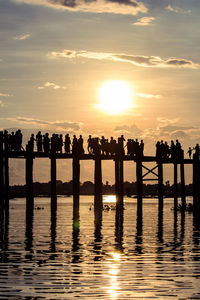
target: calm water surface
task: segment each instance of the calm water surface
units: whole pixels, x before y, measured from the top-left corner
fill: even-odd
[[[35,198],[34,206],[43,209],[34,209],[33,214],[26,212],[26,199],[11,199],[9,212],[1,213],[0,228],[0,298],[20,299],[24,298],[73,299],[77,298],[84,299],[161,299],[165,298],[188,299],[200,299],[200,234],[199,225],[192,213],[187,212],[183,215],[178,211],[176,215],[173,210],[173,200],[165,199],[163,215],[158,213],[157,199],[144,200],[142,219],[137,216],[137,204],[135,199],[125,198],[125,208],[124,213],[119,215],[115,210],[103,211],[102,216],[97,214],[94,222],[94,210],[92,206],[94,198],[90,196],[80,196],[80,216],[73,214],[73,206],[72,197],[64,198],[58,197],[57,210],[51,210],[50,198]]]

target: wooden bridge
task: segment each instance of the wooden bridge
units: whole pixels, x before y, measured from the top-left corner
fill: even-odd
[[[96,196],[102,195],[102,160],[113,160],[115,167],[115,183],[116,195],[123,196],[124,192],[123,188],[124,178],[124,161],[133,161],[136,165],[136,173],[137,191],[138,205],[142,206],[143,186],[143,182],[148,181],[157,181],[158,185],[158,192],[159,206],[162,210],[163,204],[163,166],[167,164],[173,165],[174,172],[174,180],[173,184],[174,190],[174,207],[177,208],[178,188],[178,167],[180,167],[181,197],[182,201],[182,207],[186,207],[185,188],[185,177],[184,166],[189,163],[193,168],[193,203],[196,208],[200,207],[200,166],[199,157],[195,153],[192,159],[173,159],[169,158],[165,159],[158,159],[154,156],[146,156],[138,157],[131,155],[115,155],[89,154],[76,155],[64,153],[52,153],[21,151],[7,151],[2,147],[0,147],[0,197],[1,201],[8,201],[9,193],[9,159],[13,158],[18,159],[25,159],[26,163],[25,173],[27,198],[31,202],[33,198],[33,164],[35,159],[44,158],[50,159],[51,189],[51,198],[56,200],[56,163],[57,159],[72,159],[73,196],[79,195],[80,175],[80,160],[94,160],[94,184],[95,188],[94,192]],[[153,162],[155,165],[151,168],[147,167],[146,162]],[[123,202],[123,197],[118,197],[119,201]],[[146,177],[151,174],[151,179]],[[97,199],[101,199],[98,196]]]

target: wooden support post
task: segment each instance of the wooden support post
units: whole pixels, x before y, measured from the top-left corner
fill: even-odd
[[[27,251],[31,251],[33,244],[33,225],[34,209],[33,202],[29,201],[28,197],[27,199],[26,212],[26,221],[25,238],[26,236],[25,243],[25,250]],[[29,256],[31,255],[30,253]],[[30,260],[30,257],[29,258]]]
[[[194,211],[197,211],[200,207],[200,174],[200,163],[199,158],[195,153],[193,156],[193,199]]]
[[[8,156],[6,153],[4,160],[5,158],[4,165],[4,169],[5,185],[4,191],[5,193],[5,198],[6,202],[8,202],[9,196],[9,161]]]
[[[184,209],[186,208],[186,204],[185,191],[185,179],[184,168],[184,164],[182,161],[180,165],[181,185],[181,192],[182,208]]]
[[[119,195],[123,197],[124,193],[124,185],[123,187],[124,183],[124,170],[123,161],[124,160],[120,159],[119,164]]]
[[[102,195],[102,172],[101,163],[101,159],[100,155],[96,155],[95,158],[95,174],[94,178],[95,186],[95,195]]]
[[[94,209],[95,221],[98,221],[98,218],[102,215],[103,201],[102,195],[95,195],[94,198]]]
[[[138,211],[142,211],[142,204],[143,188],[142,171],[142,163],[141,161],[137,161],[136,164],[136,171],[137,187],[137,207]]]
[[[50,228],[51,236],[50,247],[51,253],[55,253],[56,251],[56,234],[57,218],[57,202],[54,202],[53,198],[51,204],[51,224]],[[52,255],[53,257],[53,254]]]
[[[4,164],[3,149],[3,142],[4,141],[0,140],[0,205],[3,205],[4,203],[4,179],[5,181],[4,176]]]
[[[52,154],[50,158],[51,160],[51,199],[56,199],[56,159],[54,154]]]
[[[73,156],[73,195],[79,195],[80,185],[80,162],[78,157],[77,156]]]
[[[79,237],[80,227],[80,223],[79,206],[79,194],[75,195],[74,193],[73,196],[73,216],[72,233],[72,263],[75,263],[79,261],[80,257],[79,251],[78,251],[80,246]]]
[[[119,171],[119,161],[117,158],[115,161],[115,192],[118,197],[119,193],[119,180],[120,176]]]
[[[163,210],[163,164],[160,162],[158,162],[158,189],[159,205],[159,210]]]
[[[163,243],[163,209],[159,209],[158,214],[158,235],[157,233],[158,241],[161,243]]]
[[[193,156],[193,205],[196,209],[197,203],[197,158],[195,154]]]
[[[28,210],[32,210],[34,205],[33,194],[33,158],[32,153],[27,153],[26,160],[26,209]]]
[[[174,191],[173,189],[174,195],[174,210],[177,210],[178,198],[178,189],[177,180],[178,174],[177,170],[178,172],[177,167],[177,163],[174,163]]]

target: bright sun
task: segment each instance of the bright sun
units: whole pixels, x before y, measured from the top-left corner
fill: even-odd
[[[100,102],[99,107],[105,112],[109,114],[119,114],[124,113],[124,112],[129,110],[133,105],[132,104],[133,94],[131,86],[126,81],[118,80],[110,80],[103,83],[99,90],[99,96]]]

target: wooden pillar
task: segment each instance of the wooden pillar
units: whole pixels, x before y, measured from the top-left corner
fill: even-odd
[[[102,195],[95,195],[94,198],[94,209],[95,221],[98,221],[98,219],[101,215],[102,214],[103,200]]]
[[[124,160],[120,159],[119,164],[119,195],[122,196],[124,195],[124,168],[123,161]]]
[[[143,188],[142,171],[142,163],[141,161],[137,161],[136,164],[136,171],[137,187],[137,209],[140,213],[142,210],[142,204]]]
[[[181,185],[181,194],[182,208],[185,209],[186,205],[185,190],[185,179],[184,168],[184,164],[182,161],[180,165]]]
[[[4,165],[3,148],[3,136],[0,136],[0,205],[3,205],[4,203],[4,179],[5,181],[4,176]]]
[[[178,189],[177,180],[178,174],[177,170],[178,172],[177,167],[177,163],[174,163],[174,191],[173,189],[174,195],[174,210],[178,209],[177,208],[178,200]]]
[[[33,199],[33,157],[31,153],[27,153],[26,160],[26,191],[27,199]]]
[[[52,254],[53,257],[54,255],[53,253],[57,252],[56,251],[56,234],[57,218],[57,203],[52,199],[53,201],[51,203],[51,224],[50,228],[51,236],[50,246],[50,250]]]
[[[5,158],[4,164],[4,168],[5,184],[5,190],[4,188],[5,194],[5,200],[8,201],[9,197],[9,163],[8,154],[6,154],[4,160]]]
[[[51,164],[51,199],[56,199],[56,158],[54,154],[52,154],[51,158],[50,156]]]
[[[100,155],[96,155],[95,158],[95,173],[94,178],[95,176],[94,180],[95,184],[95,195],[102,195],[102,174],[101,159]]]
[[[73,195],[79,195],[80,185],[80,162],[78,157],[77,156],[73,156]]]
[[[26,251],[30,251],[32,250],[33,242],[33,227],[34,209],[33,202],[29,201],[28,197],[27,199],[26,212],[26,221],[25,238],[26,236],[25,243],[25,249]],[[33,252],[29,253],[29,259]]]
[[[160,162],[158,162],[158,189],[159,205],[159,210],[162,210],[163,208],[163,164]]]
[[[115,161],[115,191],[116,195],[119,195],[119,180],[120,176],[119,171],[119,161],[117,158]]]
[[[200,206],[199,204],[200,200],[200,163],[199,158],[195,153],[193,156],[193,204],[195,208],[195,212]]]

